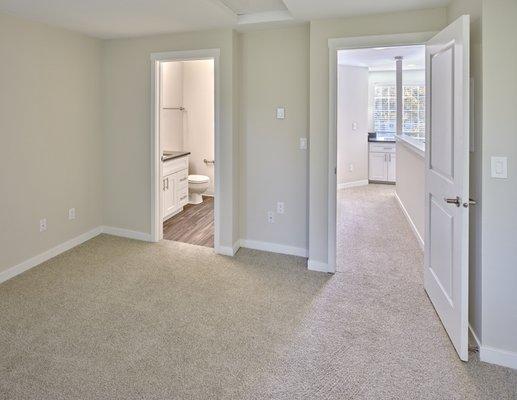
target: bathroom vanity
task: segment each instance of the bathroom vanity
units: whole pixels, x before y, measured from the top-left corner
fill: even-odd
[[[188,203],[188,174],[189,158],[190,152],[174,152],[164,152],[162,158],[162,218],[164,221],[176,214],[182,211],[184,206]]]
[[[368,141],[369,141],[369,182],[395,183],[396,179],[396,152],[395,137],[380,137],[370,136]]]

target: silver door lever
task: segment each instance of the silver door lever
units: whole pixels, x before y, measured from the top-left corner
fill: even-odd
[[[449,204],[454,204],[458,207],[460,207],[461,203],[461,200],[459,196],[455,197],[457,198],[444,198],[445,201]]]

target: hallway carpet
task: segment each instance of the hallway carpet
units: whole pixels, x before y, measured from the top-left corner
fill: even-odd
[[[307,271],[305,259],[242,249],[232,258],[216,255],[208,248],[167,241],[153,244],[102,235],[15,278],[0,285],[0,399],[448,399],[517,399],[517,372],[479,362],[473,353],[469,364],[459,361],[421,285],[422,256],[389,189],[372,186],[339,193],[340,206],[355,207],[340,214],[340,271],[333,276]]]

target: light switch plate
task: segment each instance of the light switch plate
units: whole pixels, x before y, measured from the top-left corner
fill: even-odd
[[[507,179],[508,177],[507,157],[491,157],[491,177],[501,179]]]
[[[358,124],[355,120],[352,124],[352,130],[356,131],[357,129],[358,131]]]
[[[285,108],[283,107],[279,107],[277,108],[276,117],[278,119],[285,119]]]
[[[308,142],[307,138],[300,138],[300,140],[299,144],[300,150],[307,150]]]

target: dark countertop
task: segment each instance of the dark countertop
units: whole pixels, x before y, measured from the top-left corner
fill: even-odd
[[[182,157],[192,154],[190,152],[182,151],[164,151],[162,156],[162,160],[163,162]]]
[[[391,143],[395,143],[396,141],[395,136],[387,135],[383,135],[379,136],[375,133],[370,132],[368,135],[368,142],[374,142]]]

